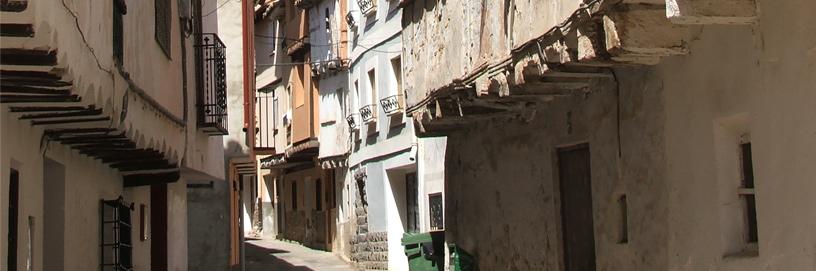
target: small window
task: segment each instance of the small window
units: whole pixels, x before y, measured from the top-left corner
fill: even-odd
[[[619,239],[618,244],[624,244],[628,243],[628,215],[627,196],[623,195],[618,199],[618,203],[620,212],[620,228]]]
[[[756,249],[758,241],[757,212],[756,214],[756,199],[753,168],[751,142],[749,141],[745,141],[740,144],[741,167],[741,186],[739,190],[739,194],[743,204],[745,219],[745,231],[746,229],[745,240],[750,248]]]
[[[296,182],[292,182],[291,198],[292,204],[292,211],[296,211],[297,209],[297,184]]]
[[[130,270],[133,268],[132,261],[131,222],[131,206],[125,203],[121,196],[115,200],[102,200],[101,213],[101,227],[102,231],[101,238],[101,259],[100,264],[103,271],[110,270],[114,271],[125,270]]]
[[[443,202],[442,193],[429,194],[430,225],[431,230],[439,230],[444,229],[443,208]]]
[[[171,0],[155,0],[155,38],[160,47],[167,57],[170,58],[171,56],[171,51],[170,46],[171,40],[170,36],[171,30]]]
[[[273,114],[273,133],[277,135],[278,129],[278,119],[280,115],[279,114],[279,108],[278,97],[276,96],[274,97],[273,98],[273,106],[272,110]]]
[[[336,90],[337,97],[341,112],[341,118],[345,119],[345,118],[348,114],[348,112],[347,99],[345,91],[341,88],[340,88]]]
[[[369,96],[369,104],[376,104],[378,100],[377,86],[376,81],[376,74],[374,69],[372,69],[368,71],[367,76],[368,74],[369,88],[370,91]]]

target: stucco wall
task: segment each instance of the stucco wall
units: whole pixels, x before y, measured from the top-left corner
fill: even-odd
[[[20,171],[19,204],[18,268],[25,267],[28,251],[28,216],[34,217],[33,270],[42,270],[44,259],[44,247],[51,245],[43,243],[43,222],[44,208],[64,208],[64,270],[95,270],[99,268],[100,222],[99,211],[101,199],[111,200],[123,195],[125,201],[134,203],[136,209],[130,214],[134,225],[132,237],[134,248],[133,254],[135,267],[147,267],[150,263],[150,241],[139,241],[138,214],[138,205],[145,204],[150,208],[149,187],[123,188],[121,176],[114,170],[94,159],[81,154],[57,143],[49,143],[41,148],[41,132],[25,123],[18,120],[13,115],[4,113],[2,117],[0,164],[0,192],[0,206],[1,230],[8,233],[8,196],[10,167]],[[168,185],[168,270],[187,270],[187,229],[186,180],[182,179],[176,182]],[[44,198],[43,165],[45,157],[65,166],[65,175],[64,202],[54,202],[50,199]],[[3,234],[0,240],[3,244],[7,244],[7,235]],[[0,247],[0,254],[6,255],[6,245]],[[6,257],[0,257],[0,265],[5,267]]]
[[[613,82],[600,83],[591,94],[559,98],[538,108],[535,117],[529,124],[519,120],[490,122],[478,125],[462,133],[449,136],[446,163],[446,242],[457,244],[476,257],[481,270],[561,270],[560,209],[556,153],[558,148],[586,142],[590,149],[592,204],[598,270],[664,270],[667,264],[667,248],[665,166],[663,151],[663,101],[659,81],[652,80],[654,72],[648,69],[617,70],[621,82],[619,98]],[[622,225],[617,200],[623,194],[627,194],[630,240],[628,244],[618,244]],[[617,117],[620,98],[620,125]]]
[[[813,20],[802,11],[815,5],[783,1],[763,6],[758,26],[728,27],[706,26],[691,47],[692,55],[667,59],[658,68],[663,79],[666,97],[666,142],[670,198],[669,239],[670,270],[811,270],[815,268],[816,238],[811,229],[816,225],[816,216],[813,211],[814,199],[808,191],[814,191],[813,153],[816,149],[813,138],[816,128],[810,118],[816,111],[816,53],[816,38],[803,33],[814,33]],[[739,135],[750,134],[753,152],[753,164],[756,186],[758,230],[758,257],[742,257],[735,254],[732,236],[735,213],[724,204],[739,184],[739,176],[729,146],[735,144]],[[785,39],[777,28],[782,25],[786,30]]]
[[[532,39],[540,36],[557,24],[562,22],[578,8],[582,1],[562,0],[530,1],[449,1],[417,0],[406,6],[403,12],[403,37],[406,67],[404,73],[408,96],[406,100],[409,107],[416,104],[432,91],[450,83],[456,78],[460,78],[476,69],[483,64],[489,64],[509,56],[510,50]],[[427,67],[446,67],[443,69],[431,69]]]

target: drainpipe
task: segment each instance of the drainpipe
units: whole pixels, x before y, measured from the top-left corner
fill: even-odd
[[[243,71],[243,104],[244,122],[243,127],[247,134],[247,145],[249,149],[249,156],[254,162],[255,158],[254,148],[255,140],[254,101],[255,83],[254,41],[254,13],[254,0],[242,0],[242,19]]]
[[[241,0],[242,31],[243,63],[243,98],[244,128],[247,134],[247,145],[250,159],[255,162],[254,146],[255,142],[254,107],[254,100],[255,71],[254,54],[254,33],[253,29],[254,25],[254,0]],[[243,211],[241,195],[239,195],[239,214],[240,231],[239,235],[240,239],[240,262],[241,270],[246,270],[245,255],[245,244],[243,226]]]

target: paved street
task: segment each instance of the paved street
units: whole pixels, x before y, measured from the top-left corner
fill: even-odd
[[[331,253],[312,249],[297,244],[273,240],[247,240],[246,245],[246,271],[304,271],[309,270],[324,271],[356,270],[350,265],[346,263]]]

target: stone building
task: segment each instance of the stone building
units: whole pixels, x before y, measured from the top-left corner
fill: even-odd
[[[807,118],[816,113],[816,19],[809,15],[816,5],[805,1],[709,1],[705,0],[603,1],[449,1],[417,0],[404,1],[403,22],[404,70],[407,106],[420,136],[448,135],[445,172],[445,240],[473,256],[481,270],[813,270],[816,251],[812,191],[816,191],[814,160],[816,125]]]
[[[0,122],[0,233],[0,270],[188,270],[188,184],[200,182],[224,183],[222,136],[227,132],[224,79],[224,47],[208,26],[216,22],[202,15],[202,5],[209,6],[216,1],[23,1],[0,2]]]

